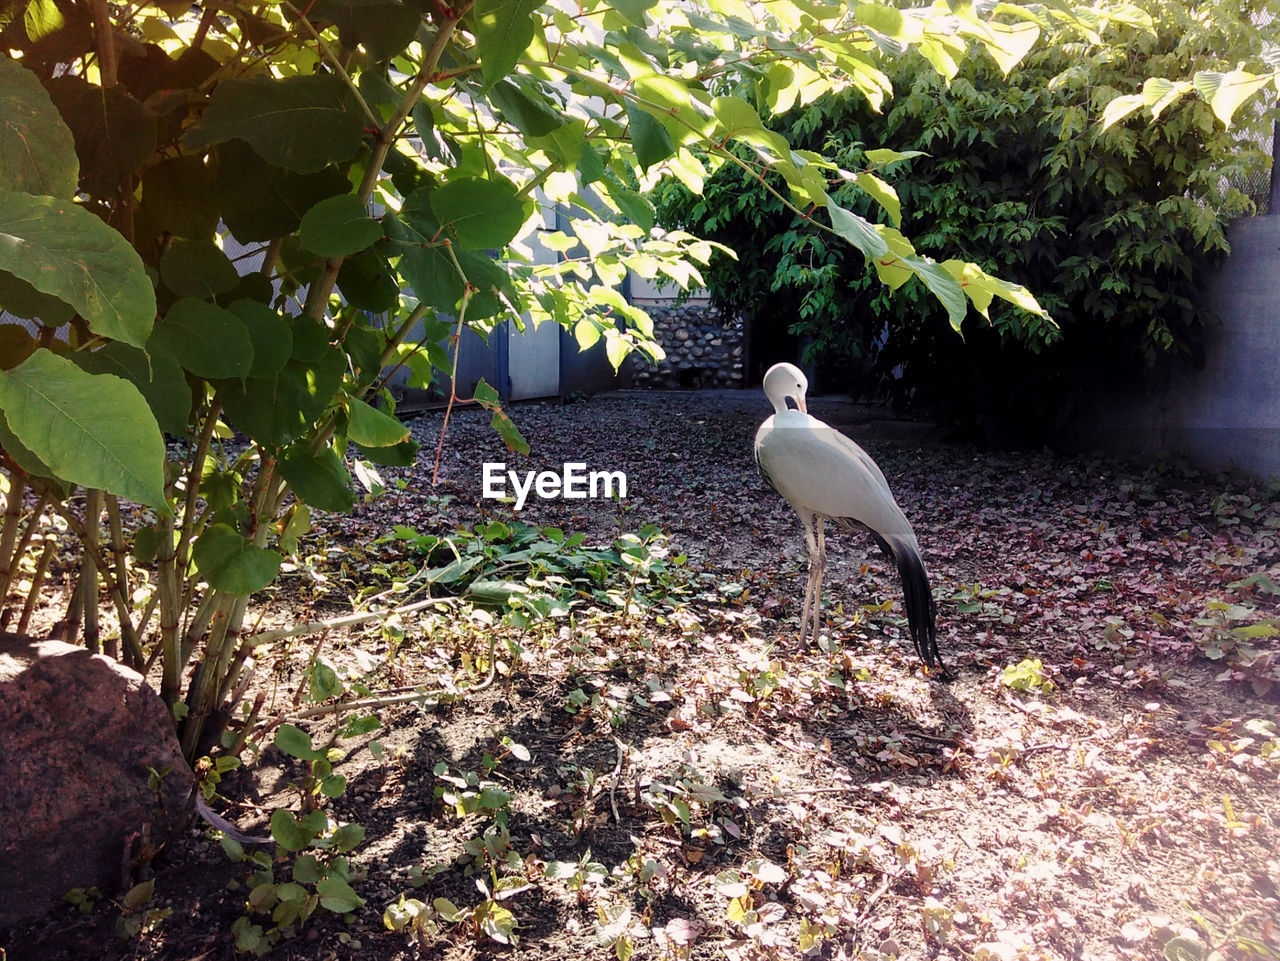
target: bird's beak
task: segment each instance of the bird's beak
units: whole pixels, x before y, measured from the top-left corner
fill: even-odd
[[[807,414],[807,409],[805,397],[801,395],[796,398],[797,406],[800,412]]]

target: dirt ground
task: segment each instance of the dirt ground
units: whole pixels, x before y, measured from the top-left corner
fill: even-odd
[[[517,519],[605,544],[650,522],[667,534],[670,570],[639,585],[643,609],[626,615],[598,599],[531,626],[487,626],[460,610],[284,642],[258,665],[266,718],[293,710],[292,692],[319,653],[367,688],[448,687],[430,703],[382,708],[379,730],[339,739],[332,717],[305,723],[315,743],[342,747],[347,790],[325,810],[367,830],[351,858],[351,883],[367,903],[345,919],[322,910],[273,950],[277,959],[521,958],[1128,959],[1280,958],[1280,740],[1275,736],[1280,515],[1274,491],[1185,471],[1116,467],[1108,458],[986,453],[942,442],[928,426],[887,423],[877,411],[817,397],[809,409],[859,439],[881,465],[919,537],[939,607],[939,645],[954,677],[927,676],[910,647],[893,572],[864,535],[830,540],[822,642],[803,652],[794,643],[806,567],[796,515],[755,474],[750,439],[769,409],[760,392],[614,393],[573,405],[519,405],[511,414],[534,448],[528,458],[507,453],[478,410],[455,412],[435,487],[430,478],[441,413],[414,422],[423,447],[416,468],[382,475],[407,481],[346,518],[326,517],[308,541],[309,555],[260,600],[266,625],[342,612],[358,594],[381,591],[406,570],[403,542],[374,543],[395,524],[434,534],[514,516],[510,505],[481,498],[481,463],[555,472],[568,460],[628,474],[626,500],[531,501]],[[127,942],[114,936],[119,910],[105,899],[86,916],[71,908],[9,937],[9,959],[233,959],[232,923],[245,912],[245,865],[233,864],[200,822],[158,861],[154,906],[174,912]],[[297,803],[302,767],[266,743],[260,759],[223,780],[215,807],[259,834],[272,808]],[[401,897],[453,902],[415,937],[386,927],[382,912]],[[495,789],[473,814],[441,794],[468,782]],[[482,687],[490,629],[497,632],[497,682]]]

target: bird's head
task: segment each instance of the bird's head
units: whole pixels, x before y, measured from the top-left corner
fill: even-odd
[[[765,394],[778,413],[791,409],[796,409],[803,413],[806,412],[806,403],[807,379],[800,369],[789,363],[779,363],[771,367],[765,374],[762,384]]]

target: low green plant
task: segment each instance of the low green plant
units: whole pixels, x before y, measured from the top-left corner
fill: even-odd
[[[1195,642],[1206,658],[1225,665],[1219,680],[1238,680],[1248,683],[1258,696],[1266,696],[1280,681],[1280,655],[1273,644],[1264,648],[1260,643],[1280,636],[1280,616],[1261,614],[1254,604],[1209,599],[1206,603],[1203,616],[1195,619],[1194,624],[1202,630]]]
[[[1015,665],[1007,665],[1000,676],[1000,684],[1011,690],[1042,695],[1048,694],[1055,689],[1055,685],[1046,673],[1042,661],[1038,658],[1026,658]]]
[[[131,886],[118,903],[120,914],[115,923],[116,936],[122,940],[129,940],[156,929],[164,919],[172,914],[172,908],[146,907],[154,895],[155,887],[155,878]]]
[[[374,542],[372,570],[384,578],[382,585],[368,587],[370,594],[385,590],[385,579],[390,579],[393,590],[406,591],[423,586],[436,593],[460,596],[477,606],[502,612],[508,624],[524,628],[541,619],[567,617],[573,608],[592,604],[630,614],[641,604],[679,595],[687,588],[682,572],[687,556],[670,556],[667,537],[657,525],[645,524],[636,532],[621,532],[610,547],[587,546],[585,535],[550,526],[539,528],[517,520],[492,520],[447,535],[425,534],[402,524]],[[378,547],[397,556],[393,560],[379,559]]]
[[[247,865],[250,872],[243,885],[247,891],[246,912],[231,926],[237,951],[260,955],[268,953],[282,938],[303,927],[316,910],[323,909],[349,920],[366,901],[353,890],[349,854],[364,840],[365,828],[357,824],[338,824],[323,811],[323,800],[341,796],[346,790],[346,778],[332,772],[332,765],[345,755],[340,749],[317,750],[305,730],[286,723],[276,732],[275,745],[286,754],[305,763],[306,775],[293,785],[300,796],[302,815],[280,807],[271,813],[270,834],[277,847],[277,858],[262,849],[249,853],[239,841],[225,836],[220,843],[230,860]],[[277,865],[280,859],[288,860],[288,881],[281,878]]]

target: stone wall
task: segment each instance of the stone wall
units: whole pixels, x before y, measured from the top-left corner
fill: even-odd
[[[744,323],[742,317],[725,318],[717,308],[705,303],[692,302],[679,306],[664,304],[639,304],[653,317],[656,338],[667,353],[666,360],[656,367],[634,354],[629,377],[633,386],[666,389],[685,389],[703,387],[742,387],[744,371]]]

